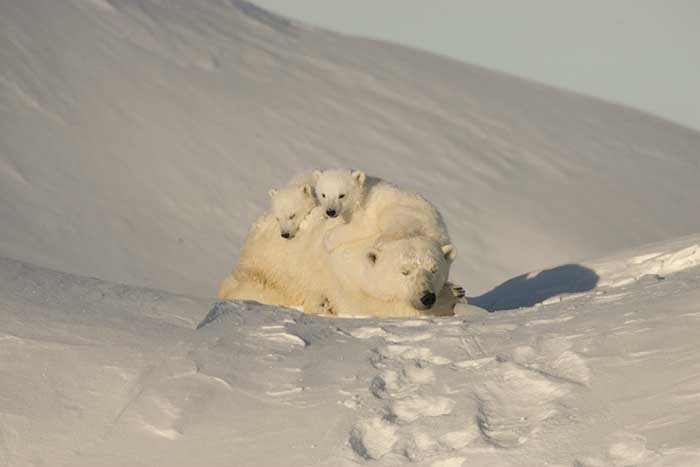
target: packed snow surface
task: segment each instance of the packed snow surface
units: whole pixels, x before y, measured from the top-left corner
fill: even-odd
[[[355,167],[422,194],[442,211],[459,252],[452,276],[472,294],[481,294],[522,272],[604,255],[635,245],[700,232],[700,134],[641,113],[399,46],[307,28],[239,0],[63,0],[0,1],[0,255],[51,268],[109,280],[206,297],[215,296],[218,281],[231,270],[248,226],[268,203],[267,191],[307,168]]]
[[[326,318],[248,302],[217,303],[56,272],[10,260],[0,262],[0,465],[143,466],[191,466],[270,465],[303,466],[384,465],[457,466],[696,467],[700,462],[700,260],[697,256],[700,235],[635,250],[590,264],[594,273],[615,279],[584,292],[551,296],[543,305],[491,313],[466,305],[452,318],[384,319]],[[652,253],[679,261],[662,276],[654,263]]]

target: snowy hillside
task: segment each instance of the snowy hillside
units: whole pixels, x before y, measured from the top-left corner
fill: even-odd
[[[453,275],[476,297],[523,272],[605,254],[645,242],[656,241],[700,231],[699,134],[637,112],[402,47],[310,29],[278,17],[240,0],[64,0],[0,1],[0,255],[60,270],[204,297],[213,297],[218,281],[232,268],[246,228],[267,202],[266,189],[309,167],[357,167],[422,193],[442,209],[459,252]]]
[[[276,465],[293,466],[412,465],[423,466],[698,467],[700,457],[700,134],[631,110],[402,47],[313,29],[271,14],[241,0],[0,0],[0,466],[185,466]],[[231,269],[248,226],[268,202],[267,189],[310,167],[356,167],[426,195],[442,211],[459,252],[452,277],[468,289],[469,300],[454,317],[413,319],[326,318],[249,302],[213,302],[218,282]]]
[[[617,281],[576,295],[548,297],[548,305],[491,313],[472,308],[453,318],[383,320],[326,318],[251,303],[221,302],[211,307],[207,301],[55,272],[0,258],[0,465],[143,466],[228,466],[232,465],[299,466],[402,465],[432,466],[693,467],[700,465],[700,236],[654,245],[588,264],[602,282],[613,276]]]

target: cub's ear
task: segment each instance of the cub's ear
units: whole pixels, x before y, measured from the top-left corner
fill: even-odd
[[[322,171],[318,170],[313,170],[312,175],[314,181],[317,181],[322,174]]]
[[[354,178],[362,187],[365,183],[365,179],[368,177],[367,176],[363,171],[359,170],[353,170],[352,173],[352,178]]]
[[[278,192],[278,190],[274,188],[273,188],[268,191],[268,194],[270,198],[271,198],[275,196]]]
[[[451,263],[456,258],[457,252],[456,248],[451,244],[449,244],[442,247],[442,251],[446,260]]]
[[[313,197],[313,191],[311,185],[307,184],[305,184],[300,187],[301,192],[306,195],[310,197]]]
[[[366,257],[370,264],[372,265],[376,264],[376,263],[378,256],[378,250],[374,249],[370,249],[367,253]]]

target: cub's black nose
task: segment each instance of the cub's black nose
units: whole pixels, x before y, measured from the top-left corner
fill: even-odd
[[[286,238],[284,239],[289,239],[291,237],[290,233],[286,232],[282,233],[281,232],[281,237]]]
[[[421,298],[421,302],[424,306],[429,307],[431,307],[436,301],[436,296],[434,293],[430,292],[425,292],[423,296]]]
[[[335,210],[331,209],[330,209],[326,211],[326,213],[327,215],[332,218],[336,217],[337,213]]]

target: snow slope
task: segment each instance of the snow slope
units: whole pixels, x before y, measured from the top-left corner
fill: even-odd
[[[46,270],[12,260],[0,260],[0,465],[141,466],[188,466],[273,465],[296,466],[391,465],[443,466],[694,467],[700,464],[700,235],[589,263],[601,278],[614,277],[616,281],[576,295],[550,297],[546,305],[492,313],[465,306],[457,317],[433,319],[377,319],[325,318],[253,303],[205,301]],[[659,275],[651,254],[667,258],[665,276]]]
[[[602,255],[645,242],[656,241],[700,231],[699,134],[645,114],[399,46],[311,29],[268,13],[242,0],[64,0],[0,1],[0,255],[56,269],[199,296],[214,296],[218,281],[231,269],[248,225],[267,203],[266,189],[309,167],[354,166],[424,194],[443,211],[460,254],[454,269],[454,278],[476,297],[524,271]]]

